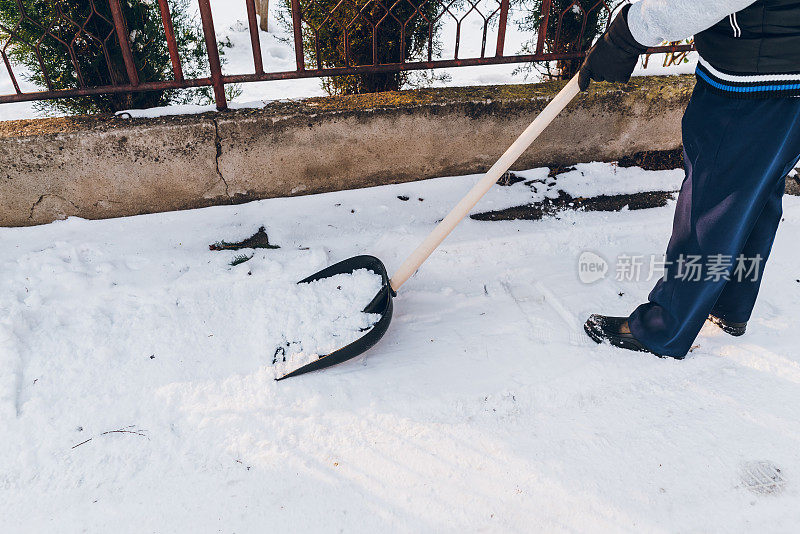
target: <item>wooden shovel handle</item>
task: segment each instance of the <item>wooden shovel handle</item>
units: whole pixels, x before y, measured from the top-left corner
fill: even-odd
[[[491,168],[481,180],[474,186],[411,254],[395,272],[390,281],[392,289],[396,291],[407,281],[477,203],[555,118],[579,92],[577,74],[553,99]]]

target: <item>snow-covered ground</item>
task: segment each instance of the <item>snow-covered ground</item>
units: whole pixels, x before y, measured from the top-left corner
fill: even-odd
[[[362,252],[378,255],[392,271],[478,177],[467,176],[369,189],[103,221],[70,220],[32,228],[0,230],[0,532],[566,532],[793,532],[800,522],[800,334],[795,317],[800,296],[800,255],[794,241],[800,229],[800,198],[789,197],[757,308],[744,338],[733,338],[707,324],[686,361],[662,359],[589,343],[579,327],[589,313],[626,314],[644,299],[653,281],[645,269],[635,282],[614,276],[617,256],[661,255],[668,237],[674,202],[663,208],[612,213],[567,212],[539,221],[489,222],[466,220],[397,295],[393,322],[383,340],[367,354],[331,369],[280,382],[273,382],[270,318],[285,305],[273,292],[333,262]],[[674,189],[681,180],[678,171],[647,172],[597,164],[579,169],[609,190],[622,171],[633,189]],[[280,249],[252,251],[252,260],[231,268],[234,252],[209,252],[210,242],[245,238],[263,224]],[[578,258],[587,250],[605,257],[611,266],[607,277],[589,286],[578,281]],[[531,193],[523,183],[494,189],[478,208],[482,211],[527,202]],[[749,490],[756,467],[781,480]],[[590,191],[575,174],[563,178],[574,192]]]
[[[245,3],[241,0],[211,0],[217,36],[221,40],[229,39],[233,47],[225,50],[223,72],[229,75],[255,73]],[[242,94],[231,102],[231,107],[259,107],[270,101],[287,98],[301,98],[325,95],[319,79],[309,78],[297,80],[282,80],[241,84]],[[515,73],[520,64],[507,64],[438,69],[435,73],[448,75],[447,79],[433,81],[430,86],[464,86],[520,83],[539,80],[536,74]],[[272,2],[269,20],[270,32],[259,32],[264,66],[267,72],[295,71],[295,56],[291,36],[276,18],[279,2]],[[483,19],[473,10],[462,22],[459,58],[480,57]],[[519,54],[523,44],[531,40],[531,35],[519,30],[515,21],[524,15],[520,8],[511,7],[505,43],[505,54]],[[693,72],[697,61],[693,52],[689,63],[662,68],[663,54],[652,57],[646,70],[640,64],[634,75],[680,74]],[[132,111],[131,115],[140,117],[195,113],[216,110],[214,105],[199,106],[174,106]],[[43,117],[45,113],[35,111],[31,102],[0,105],[0,120]],[[441,32],[442,58],[453,58],[457,25],[453,17],[445,17]],[[13,85],[4,68],[0,68],[0,94],[14,94]],[[496,24],[487,31],[487,57],[493,54],[497,36]],[[486,14],[497,7],[495,0],[481,0],[474,3]],[[23,91],[35,90],[34,86],[24,82],[21,72],[17,72]]]

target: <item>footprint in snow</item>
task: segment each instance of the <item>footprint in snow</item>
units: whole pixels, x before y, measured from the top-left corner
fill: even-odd
[[[287,59],[288,55],[287,51],[282,47],[276,47],[278,46],[267,49],[271,57],[278,59]]]
[[[782,473],[780,468],[770,461],[751,461],[743,463],[740,469],[740,478],[744,487],[754,493],[761,495],[775,495],[781,493],[786,485],[786,481]]]

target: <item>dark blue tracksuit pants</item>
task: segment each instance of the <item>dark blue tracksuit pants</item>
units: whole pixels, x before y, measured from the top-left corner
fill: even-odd
[[[665,264],[666,273],[649,295],[649,302],[638,307],[628,318],[632,334],[647,347],[656,353],[680,358],[685,356],[710,313],[734,322],[746,322],[750,317],[759,288],[764,265],[770,252],[781,217],[785,178],[800,158],[800,98],[736,99],[712,93],[704,83],[698,82],[684,116],[682,125],[686,176],[678,197],[671,238],[668,245]]]

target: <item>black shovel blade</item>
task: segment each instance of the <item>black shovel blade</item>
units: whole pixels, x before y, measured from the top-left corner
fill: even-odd
[[[297,283],[307,283],[341,274],[349,274],[361,269],[366,269],[382,277],[382,287],[373,299],[364,309],[363,313],[380,314],[380,319],[361,337],[342,348],[323,356],[312,362],[300,367],[275,380],[278,381],[335,365],[353,358],[367,351],[379,341],[387,330],[392,317],[393,306],[392,299],[396,294],[391,287],[388,274],[384,265],[378,258],[367,255],[361,255],[344,260],[318,272]]]

